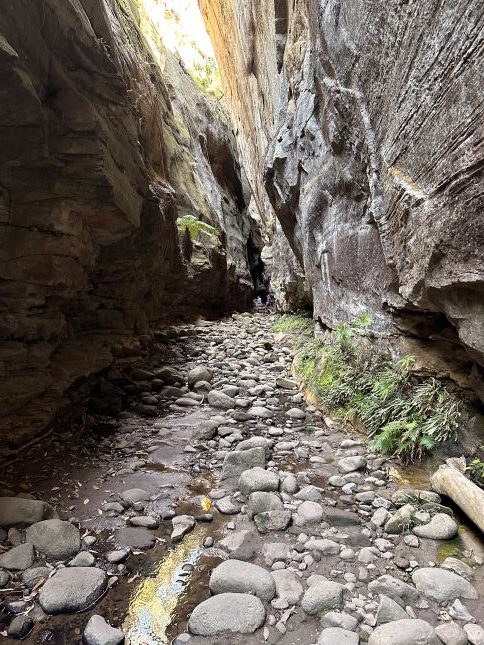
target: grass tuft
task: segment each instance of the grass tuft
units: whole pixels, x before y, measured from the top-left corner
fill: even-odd
[[[274,324],[272,327],[272,332],[287,332],[285,333],[298,332],[308,336],[312,336],[313,330],[313,322],[311,317],[301,314],[284,314]]]

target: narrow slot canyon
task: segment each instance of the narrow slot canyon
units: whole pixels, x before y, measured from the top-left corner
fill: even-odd
[[[476,0],[119,0],[3,0],[0,17],[0,642],[64,645],[276,645],[482,645],[484,641],[484,82],[484,6]]]

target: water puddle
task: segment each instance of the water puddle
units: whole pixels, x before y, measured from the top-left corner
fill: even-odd
[[[189,613],[202,600],[209,596],[208,585],[209,572],[221,559],[204,555],[202,544],[207,531],[205,527],[199,526],[185,536],[182,542],[166,554],[162,561],[157,564],[152,575],[141,582],[131,596],[123,628],[126,635],[126,642],[130,645],[150,645],[167,644],[180,632],[184,631]]]
[[[180,633],[185,631],[189,615],[196,605],[210,596],[208,586],[210,572],[222,559],[212,555],[202,546],[207,534],[217,540],[223,532],[224,518],[216,512],[212,522],[198,524],[193,531],[184,536],[183,540],[165,553],[160,561],[154,563],[150,574],[142,579],[129,597],[125,621],[123,627],[128,645],[160,645],[170,643]],[[214,485],[213,476],[209,473],[205,476],[193,477],[187,486],[190,492],[189,498],[179,502],[176,510],[177,514],[197,515],[201,511],[205,513],[212,511],[212,501],[205,495]]]

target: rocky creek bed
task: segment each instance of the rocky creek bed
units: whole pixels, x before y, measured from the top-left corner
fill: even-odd
[[[171,643],[236,645],[241,643],[410,645],[481,645],[484,641],[482,543],[468,540],[471,531],[439,496],[421,486],[408,486],[392,481],[393,462],[371,452],[360,437],[352,437],[306,402],[291,376],[292,348],[283,336],[272,334],[273,314],[239,314],[222,321],[183,327],[169,342],[169,351],[109,374],[100,386],[99,395],[122,400],[124,409],[116,418],[100,417],[82,432],[65,428],[0,471],[0,616],[3,643],[14,642],[104,645],[126,642],[132,645]]]

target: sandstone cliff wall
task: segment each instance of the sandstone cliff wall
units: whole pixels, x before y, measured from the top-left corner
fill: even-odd
[[[371,316],[373,330],[382,335],[402,334],[447,343],[447,348],[464,347],[469,359],[464,369],[474,375],[484,363],[484,113],[482,92],[484,60],[484,8],[479,0],[436,1],[432,0],[246,0],[198,0],[219,61],[228,100],[232,108],[244,165],[261,211],[274,211],[311,287],[315,315],[328,327],[351,320],[364,311]]]
[[[127,338],[149,332],[159,321],[202,313],[249,307],[252,295],[246,248],[250,225],[232,134],[219,107],[202,95],[182,66],[158,43],[151,49],[139,31],[139,3],[123,0],[6,0],[0,9],[0,426],[5,449],[34,435],[51,419],[66,388],[78,378],[108,365],[114,357],[138,346]],[[208,245],[196,244],[189,262],[180,251],[176,218],[187,215],[202,219],[219,231]]]

